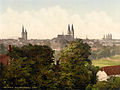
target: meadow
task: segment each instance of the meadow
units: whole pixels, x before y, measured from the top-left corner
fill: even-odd
[[[120,55],[115,55],[117,56],[108,57],[110,58],[105,58],[97,60],[92,60],[93,65],[96,66],[102,67],[107,66],[120,65]]]

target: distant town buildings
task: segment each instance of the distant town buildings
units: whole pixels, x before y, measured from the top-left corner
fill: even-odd
[[[2,44],[6,46],[10,45],[14,45],[20,47],[24,45],[30,44],[35,45],[48,45],[53,49],[57,51],[59,51],[63,49],[67,44],[67,43],[75,40],[76,38],[75,39],[75,34],[74,25],[72,24],[71,26],[69,23],[66,32],[67,30],[67,34],[61,33],[63,34],[58,34],[57,37],[56,37],[52,39],[28,39],[28,33],[25,27],[23,26],[22,25],[21,33],[21,37],[17,39],[0,39],[0,44]],[[84,42],[89,44],[92,48],[93,50],[97,50],[97,48],[93,46],[98,43],[103,46],[114,46],[112,45],[120,46],[120,39],[114,39],[112,38],[112,34],[110,33],[105,35],[104,34],[103,39],[88,39],[86,36],[86,39],[83,39]],[[79,39],[78,37],[77,39]]]
[[[22,26],[21,33],[21,37],[17,39],[0,39],[0,44],[4,45],[6,48],[8,45],[12,45],[20,47],[26,45],[30,44],[35,45],[46,45],[50,46],[54,51],[55,49],[55,54],[57,54],[57,52],[61,51],[68,43],[73,41],[76,40],[75,36],[74,32],[75,33],[74,27],[73,23],[71,26],[69,23],[66,32],[67,30],[67,34],[58,34],[57,37],[56,37],[52,39],[28,39],[28,33],[24,26]],[[103,36],[103,39],[90,39],[86,37],[86,39],[83,39],[83,42],[89,44],[91,46],[91,50],[94,51],[98,50],[99,48],[96,47],[97,45],[102,46],[120,46],[120,39],[114,39],[112,38],[112,34],[107,34]],[[3,57],[2,55],[1,58]],[[77,39],[79,39],[78,37]],[[57,64],[57,61],[56,62]]]

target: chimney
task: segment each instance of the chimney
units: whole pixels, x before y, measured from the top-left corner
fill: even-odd
[[[8,50],[10,53],[11,49],[11,45],[8,45]]]

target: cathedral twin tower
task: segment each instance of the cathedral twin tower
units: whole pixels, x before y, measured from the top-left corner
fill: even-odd
[[[27,40],[27,31],[24,27],[23,25],[22,28],[22,34],[21,32],[22,38],[23,40]]]
[[[70,30],[70,25],[68,25],[68,35],[72,36],[74,40],[74,30],[73,23]]]

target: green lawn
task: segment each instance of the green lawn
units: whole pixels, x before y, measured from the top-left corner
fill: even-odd
[[[109,58],[97,60],[92,60],[93,65],[101,67],[107,66],[120,65],[120,55],[118,55],[111,57],[108,59]]]
[[[120,55],[117,55],[110,57],[110,59],[119,59],[120,61]]]

